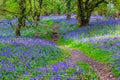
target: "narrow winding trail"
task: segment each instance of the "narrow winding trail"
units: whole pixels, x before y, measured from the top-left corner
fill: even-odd
[[[101,63],[94,60],[90,58],[81,52],[77,50],[72,49],[67,47],[62,46],[62,47],[68,49],[71,53],[71,57],[67,60],[70,62],[76,63],[78,61],[82,61],[90,64],[95,71],[96,71],[100,78],[100,80],[120,80],[116,77],[114,77],[111,71],[112,71],[111,68],[111,66],[109,65],[101,64]],[[53,27],[53,30],[56,31],[58,27],[58,26],[56,23]],[[55,37],[53,33],[54,38],[53,36],[52,39],[53,43],[55,41],[59,39],[57,38],[56,40],[56,35]]]
[[[100,79],[101,80],[119,80],[119,79],[113,76],[111,70],[109,65],[109,67],[106,65],[100,63],[96,61],[95,61],[92,59],[88,57],[81,52],[77,50],[74,50],[70,48],[68,48],[71,53],[71,57],[67,60],[73,62],[74,63],[78,61],[81,61],[89,63],[97,73],[99,75]]]

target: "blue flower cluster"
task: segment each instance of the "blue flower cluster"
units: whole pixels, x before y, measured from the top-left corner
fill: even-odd
[[[14,19],[10,20],[3,20],[2,23],[0,23],[0,60],[0,79],[7,80],[14,80],[21,78],[21,75],[24,79],[24,75],[33,75],[28,78],[32,78],[30,80],[42,79],[46,80],[44,79],[56,80],[77,78],[82,72],[79,66],[78,65],[74,65],[70,63],[63,62],[59,62],[56,64],[49,67],[46,65],[50,65],[50,61],[52,64],[52,61],[59,59],[59,57],[63,55],[64,54],[62,50],[58,48],[55,44],[49,41],[38,39],[31,37],[24,37],[14,38],[15,30],[10,27],[12,25],[8,24],[11,23],[17,25],[17,19]],[[63,17],[62,15],[61,18]]]
[[[101,16],[91,16],[91,18],[90,25],[88,26],[84,26],[80,28],[75,28],[75,26],[76,25],[71,26],[70,26],[69,22],[68,22],[61,20],[58,22],[65,22],[64,25],[60,25],[63,26],[58,29],[62,32],[59,32],[64,34],[61,35],[63,36],[65,40],[73,40],[77,42],[78,44],[79,42],[86,43],[92,43],[94,46],[94,48],[102,48],[100,49],[107,51],[105,50],[112,52],[113,54],[111,58],[113,58],[113,62],[112,60],[111,62],[113,66],[114,68],[115,66],[116,72],[120,74],[120,47],[120,35],[119,37],[120,31],[119,33],[120,29],[120,19],[115,20],[111,18],[107,19],[105,17]],[[74,20],[76,18],[71,18],[71,19],[75,21],[75,24],[76,24],[76,20]],[[64,30],[62,31],[62,30],[63,28],[64,27],[65,30]],[[71,31],[70,28],[70,27],[72,27]],[[69,21],[71,21],[70,19]],[[65,21],[65,18],[64,19]],[[64,31],[66,32],[64,32],[63,32]]]
[[[16,42],[15,40],[11,42],[2,44],[2,47],[0,47],[0,75],[3,75],[1,76],[0,77],[2,79],[8,80],[6,79],[13,80],[15,78],[21,76],[19,75],[23,75],[27,72],[31,72],[35,67],[45,66],[48,65],[50,60],[55,60],[62,55],[63,51],[56,47],[55,46],[55,45],[52,46],[46,43],[47,44],[43,44],[46,42],[44,41],[40,43],[37,43],[37,40],[33,41],[29,39],[30,40],[24,40],[16,39]]]
[[[56,64],[51,66],[47,66],[40,68],[36,68],[36,69],[39,73],[40,74],[36,76],[38,77],[33,78],[36,80],[39,79],[43,80],[41,79],[46,80],[46,79],[53,80],[65,80],[69,79],[70,80],[78,78],[82,72],[82,70],[81,70],[79,65],[73,64],[66,62],[59,62]]]
[[[3,23],[0,23],[0,42],[2,46],[2,48],[0,45],[0,79],[7,80],[12,80],[17,79],[22,77],[20,76],[30,76],[31,80],[43,79],[44,80],[50,79],[51,80],[63,80],[67,79],[72,80],[77,78],[82,72],[79,66],[74,64],[74,65],[70,63],[64,62],[58,62],[57,64],[49,66],[46,66],[50,63],[48,62],[56,59],[57,60],[63,54],[62,50],[58,48],[57,47],[54,43],[44,40],[42,40],[34,38],[23,37],[17,38],[14,37],[15,30],[14,30],[10,28],[10,24],[6,24],[10,21],[4,19]],[[95,44],[95,48],[100,48],[104,50],[108,50],[116,54],[112,56],[115,58],[115,63],[112,64],[117,65],[117,70],[120,70],[120,58],[119,54],[120,50],[120,44],[119,30],[120,20],[115,20],[111,19],[107,20],[102,16],[91,16],[91,18],[90,25],[77,29],[76,26],[77,20],[74,15],[73,15],[71,19],[69,20],[64,19],[67,17],[63,16],[43,16],[40,18],[45,19],[50,19],[55,22],[60,22],[59,33],[65,38],[63,39],[69,40],[69,39],[78,41],[79,42],[90,42],[94,44]],[[15,19],[14,19],[9,22],[13,23],[17,23],[17,20]]]

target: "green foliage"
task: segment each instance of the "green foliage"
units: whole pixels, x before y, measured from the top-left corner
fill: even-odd
[[[76,49],[81,51],[89,57],[94,59],[95,60],[100,62],[106,64],[111,62],[112,54],[111,52],[107,51],[103,51],[103,50],[98,48],[94,48],[94,45],[90,43],[89,44],[87,43],[79,43],[74,41],[68,40],[67,41],[61,40],[62,41],[58,41],[57,43],[62,45],[62,44],[68,47],[70,47],[74,49]]]
[[[0,55],[0,61],[3,60],[8,61],[12,64],[16,65],[16,69],[13,73],[13,71],[3,71],[2,69],[1,73],[3,74],[2,79],[6,80],[10,79],[8,80],[14,80],[12,79],[24,77],[26,71],[29,71],[27,72],[32,73],[32,76],[36,76],[37,73],[34,73],[36,67],[39,67],[52,65],[58,63],[58,61],[63,61],[70,57],[70,52],[67,50],[61,49],[54,46],[47,45],[43,47],[42,45],[35,44],[37,45],[33,46],[32,51],[30,48],[31,44],[30,46],[25,46],[18,44],[19,45],[15,44],[17,45],[13,44],[4,44],[7,45],[3,47],[2,45],[1,51],[5,52],[3,51],[6,51],[3,49],[9,49],[12,51],[9,51],[11,56],[10,57],[4,56],[6,57],[2,56],[2,58]],[[25,52],[29,51],[32,53],[26,54],[30,56],[30,55],[32,56],[32,60],[30,60],[30,67],[26,66],[24,66],[25,64],[23,63],[28,61],[28,57],[26,55],[26,57],[22,59],[24,61],[21,61],[20,57],[18,56],[22,54],[21,50],[22,51]],[[36,57],[37,58],[33,57],[37,54],[39,53],[37,52],[35,52],[36,49],[41,50],[41,53],[38,54],[42,54],[41,55]],[[19,50],[16,49],[16,46],[19,47]],[[17,56],[11,57],[14,54]],[[25,80],[28,78],[30,77],[28,77],[26,78],[25,76]],[[1,68],[1,63],[0,66]]]
[[[49,16],[50,14],[58,14],[58,12],[60,8],[60,12],[61,14],[65,14],[66,13],[66,5],[65,5],[66,1],[62,0],[60,1],[60,0],[46,0],[45,1],[43,0],[43,4],[42,4],[42,10],[41,10],[40,14],[45,15],[47,13]],[[5,16],[5,17],[7,17],[7,18],[12,18],[12,17],[19,16],[18,12],[19,13],[19,1],[16,1],[16,0],[6,0],[5,4],[3,4],[3,0],[0,2],[0,5],[1,7],[0,10],[3,9],[7,10],[7,11],[3,11],[2,12],[0,11],[0,14]],[[31,0],[31,3],[29,2],[29,0],[26,1],[25,6],[26,7],[26,11],[25,11],[26,15],[28,15],[28,16],[33,16],[35,12],[38,10],[39,7],[38,1],[37,0],[35,0],[35,2],[34,2],[34,0]],[[71,10],[72,12],[76,12],[75,7],[76,6],[76,1],[72,1],[72,6],[71,6]],[[8,13],[7,11],[9,11]],[[34,4],[34,3],[36,3]],[[11,13],[12,12],[12,13]]]
[[[118,66],[117,65],[113,67],[112,66],[112,71],[115,76],[120,77],[120,71],[118,71]]]
[[[12,0],[7,0],[5,5],[3,5],[0,9],[2,8],[7,11],[0,11],[2,15],[6,15],[3,17],[10,19],[8,18],[12,18],[16,16],[17,14],[18,16],[19,10],[18,12],[19,8],[18,3]],[[13,15],[13,13],[14,13],[14,14]]]
[[[93,14],[104,15],[106,15],[107,10],[108,12],[108,8],[107,4],[100,4],[96,9],[95,7]]]
[[[76,75],[77,77],[76,79],[85,79],[85,80],[99,80],[99,78],[95,71],[92,68],[88,63],[84,63],[84,62],[77,62],[77,64],[76,65],[80,66],[81,72],[83,73],[81,75]],[[60,73],[65,73],[65,74],[61,74],[60,76],[63,77],[63,79],[60,80],[64,80],[64,77],[70,76],[69,75],[73,75],[73,74],[76,74],[74,72],[76,70],[77,67],[76,68],[68,68],[68,69],[66,69],[65,71],[59,71]],[[29,80],[31,77],[35,77],[38,74],[43,73],[38,71],[33,71],[32,74],[25,76],[19,78],[23,80]],[[50,77],[52,77],[52,75],[50,73],[47,73],[47,75],[45,75],[42,78],[44,80],[45,79],[45,80],[49,80]],[[51,68],[48,68],[49,70],[51,70]],[[48,71],[49,72],[49,71]]]
[[[114,4],[116,5],[114,5],[117,10],[120,10],[120,0],[115,0]]]
[[[82,75],[79,77],[84,79],[87,80],[99,80],[99,78],[95,71],[93,69],[90,64],[83,62],[77,62],[78,65],[80,65],[81,69],[85,70],[84,71]]]
[[[22,31],[21,31],[23,35],[24,36],[35,37],[35,33],[36,34],[40,37],[38,38],[44,39],[51,40],[51,38],[53,31],[52,32],[53,22],[50,20],[41,20],[41,23],[46,24],[44,25],[40,24],[40,25],[36,27],[30,26],[28,26],[24,28],[22,28]]]
[[[48,15],[51,14],[56,14],[58,13],[58,9],[60,9],[60,12],[63,14],[67,13],[66,12],[66,8],[67,10],[66,6],[66,2],[69,1],[69,0],[45,0],[45,1],[43,0],[43,3],[41,13],[43,15],[44,15],[46,11]],[[19,13],[19,6],[18,1],[14,0],[6,0],[5,4],[3,4],[3,0],[1,0],[0,3],[1,8],[0,9],[2,8],[7,10],[11,12],[18,13]],[[35,0],[35,3],[34,0],[31,0],[31,5],[29,1],[30,0],[27,0],[25,4],[26,8],[26,12],[25,13],[30,16],[33,16],[36,10],[38,10],[39,6],[37,5],[39,5],[37,0]],[[101,4],[98,8],[94,10],[97,14],[102,14],[106,12],[106,11],[109,12],[109,6],[108,6],[105,4]],[[71,1],[71,12],[73,13],[77,12],[77,8],[76,3],[78,2],[74,0],[70,0]],[[4,12],[4,13],[5,14],[1,13],[0,14],[7,16],[9,18],[14,17],[17,15],[12,15],[14,14],[8,12]],[[115,0],[115,1],[111,3],[115,4],[114,7],[115,5],[115,9],[119,10],[119,5],[120,1],[119,0]],[[107,0],[106,0],[109,4],[111,2]],[[83,0],[84,3],[86,0]],[[95,4],[97,1],[94,1]],[[31,11],[32,9],[32,13]],[[17,16],[19,16],[18,14]]]
[[[77,43],[72,43],[70,46],[79,50],[80,50],[85,54],[91,58],[93,58],[93,59],[102,63],[107,63],[105,64],[110,63],[112,55],[113,54],[107,51],[104,51],[98,48],[99,49],[95,49],[93,45],[91,44]],[[74,45],[73,46],[73,44],[74,44]]]
[[[0,44],[0,48],[1,50],[3,46],[4,48],[4,46],[1,42]],[[5,58],[1,56],[0,57],[0,61]]]
[[[2,45],[4,44],[0,43],[0,49],[4,46]]]

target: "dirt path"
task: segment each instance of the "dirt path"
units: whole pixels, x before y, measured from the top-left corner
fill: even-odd
[[[75,63],[75,62],[80,61],[86,62],[90,64],[97,73],[99,75],[100,79],[101,80],[120,80],[118,78],[114,77],[111,71],[111,66],[110,65],[108,66],[95,61],[95,60],[92,59],[88,57],[81,52],[77,50],[74,50],[70,48],[67,48],[69,51],[70,49],[71,55],[72,53],[71,58],[68,59],[68,61]],[[52,40],[53,42],[59,39],[58,38],[59,35],[58,34],[56,38],[56,34],[53,34]],[[55,23],[53,27],[53,31],[57,32],[56,31],[58,27],[58,25],[56,24]]]
[[[81,61],[89,63],[98,74],[100,78],[100,80],[119,80],[119,79],[113,76],[111,70],[109,65],[109,67],[106,65],[100,64],[102,63],[97,62],[90,58],[89,58],[85,55],[80,52],[81,51],[75,50],[68,48],[70,50],[71,54],[72,54],[70,59],[68,60],[70,61],[76,63],[74,62]]]

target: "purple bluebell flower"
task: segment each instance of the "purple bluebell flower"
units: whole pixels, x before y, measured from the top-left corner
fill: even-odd
[[[35,78],[31,78],[30,80],[37,80]]]
[[[43,74],[39,74],[38,77],[40,80],[43,76]]]
[[[2,73],[0,73],[0,77],[2,77]]]
[[[118,69],[120,72],[120,67]]]

